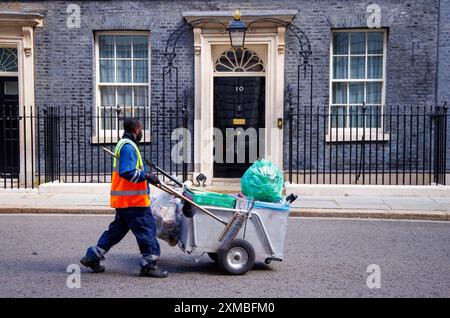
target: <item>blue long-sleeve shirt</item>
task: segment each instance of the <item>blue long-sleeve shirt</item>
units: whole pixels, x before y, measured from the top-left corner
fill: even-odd
[[[131,144],[126,143],[126,144],[122,146],[119,156],[120,157],[119,164],[119,176],[131,182],[137,183],[145,181],[145,175],[146,173],[145,166],[143,170],[136,169],[136,166],[138,159],[136,151]]]

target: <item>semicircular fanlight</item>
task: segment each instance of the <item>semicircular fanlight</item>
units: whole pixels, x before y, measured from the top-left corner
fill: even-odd
[[[260,57],[253,51],[249,49],[245,48],[232,48],[227,51],[223,52],[217,60],[213,69],[217,72],[264,72],[265,70],[264,64]]]
[[[0,48],[0,72],[17,72],[18,70],[17,55],[17,49],[13,48]]]

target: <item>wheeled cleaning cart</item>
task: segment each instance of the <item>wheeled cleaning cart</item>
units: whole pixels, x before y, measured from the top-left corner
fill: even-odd
[[[284,257],[284,245],[290,208],[288,204],[271,203],[252,201],[242,198],[227,195],[215,194],[214,205],[201,205],[207,210],[226,221],[230,221],[233,215],[237,211],[245,213],[246,218],[235,239],[224,246],[217,240],[224,228],[222,224],[218,222],[200,210],[196,210],[194,216],[190,218],[183,216],[181,236],[178,244],[182,251],[193,256],[196,261],[206,254],[219,265],[224,272],[234,275],[244,274],[252,268],[256,260],[264,261],[268,264],[272,261],[282,261]],[[195,194],[190,193],[195,201],[207,202],[208,195],[196,194],[201,198],[196,200]]]
[[[200,193],[188,188],[178,180],[148,160],[144,160],[147,164],[174,182],[183,193],[180,193],[176,190],[161,183],[157,188],[193,205],[194,213],[188,217],[183,210],[181,226],[181,233],[178,244],[182,251],[191,255],[198,261],[203,255],[208,254],[210,258],[217,262],[220,268],[227,273],[237,275],[244,274],[251,269],[257,259],[263,260],[268,264],[272,261],[282,261],[284,256],[283,252],[289,212],[289,204],[270,203],[254,201],[249,201],[244,198],[202,191]],[[292,203],[297,197],[292,194],[283,201]],[[117,157],[113,152],[103,147],[104,151],[112,156]]]

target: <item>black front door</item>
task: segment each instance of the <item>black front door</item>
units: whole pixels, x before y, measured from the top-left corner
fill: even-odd
[[[264,138],[260,133],[259,128],[265,128],[265,77],[214,77],[214,127],[221,130],[223,138],[223,162],[214,161],[214,177],[231,178],[240,178],[246,170],[256,158],[253,156],[255,148],[250,151],[249,147],[256,147],[258,157],[260,153],[259,144],[259,138]],[[255,134],[242,134],[242,130],[249,132],[247,128],[254,128],[256,133],[256,139],[248,137]],[[245,147],[239,147],[238,138],[245,138]],[[234,135],[234,143],[227,142],[227,137],[230,133]],[[227,152],[230,154],[227,161]],[[242,127],[241,131],[235,130]]]
[[[9,176],[16,177],[19,173],[20,160],[19,159],[19,110],[18,87],[18,77],[0,77],[0,175],[4,177]]]

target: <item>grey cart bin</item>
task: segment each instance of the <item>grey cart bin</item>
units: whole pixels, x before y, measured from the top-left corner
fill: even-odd
[[[268,264],[272,261],[282,261],[284,257],[284,246],[290,207],[286,204],[269,203],[256,201],[252,202],[241,198],[237,198],[235,209],[210,206],[203,206],[208,210],[224,220],[229,221],[235,211],[246,212],[248,216],[245,223],[232,243],[228,251],[219,250],[221,245],[218,239],[223,230],[224,226],[198,209],[192,218],[183,217],[181,236],[178,244],[182,251],[192,255],[197,262],[204,254],[208,254],[226,272],[230,274],[243,274],[253,267],[255,260],[264,261]]]

